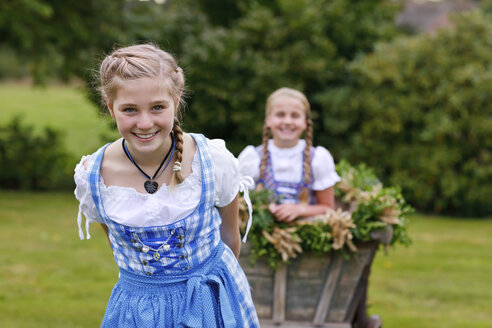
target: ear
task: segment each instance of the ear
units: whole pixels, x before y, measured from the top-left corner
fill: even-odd
[[[105,101],[109,111],[112,118],[116,117],[114,116],[113,103],[112,104],[107,96],[105,96]]]

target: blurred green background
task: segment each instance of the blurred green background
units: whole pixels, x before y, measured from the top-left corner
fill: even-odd
[[[237,155],[247,144],[260,144],[266,96],[283,85],[305,92],[311,104],[314,123],[314,143],[328,148],[336,160],[346,159],[353,164],[364,162],[373,168],[384,184],[401,186],[404,197],[420,213],[415,218],[414,245],[407,250],[394,249],[395,256],[379,254],[373,272],[370,300],[376,312],[394,327],[484,327],[491,318],[485,309],[492,304],[484,286],[476,281],[486,281],[482,273],[491,273],[486,242],[492,213],[492,0],[471,1],[279,0],[181,0],[153,1],[115,0],[95,1],[20,0],[0,2],[0,190],[0,227],[7,241],[4,249],[14,252],[12,238],[29,223],[19,208],[30,208],[33,216],[46,203],[56,210],[62,202],[67,208],[40,218],[40,225],[56,230],[51,224],[75,224],[76,204],[72,203],[73,169],[82,155],[91,153],[117,135],[99,100],[96,75],[99,61],[115,47],[149,41],[174,54],[186,74],[187,104],[183,121],[185,130],[203,133],[209,137],[225,139],[230,150]],[[48,302],[39,302],[23,309],[10,303],[18,292],[28,294],[14,278],[23,261],[2,254],[0,316],[7,316],[11,327],[35,327],[36,320],[24,322],[16,317]],[[417,5],[428,10],[441,8],[446,15],[437,16],[434,27],[401,23],[402,13],[414,11]],[[449,271],[454,273],[447,286],[409,291],[403,287],[408,279],[418,276],[418,280],[407,283],[425,286]],[[73,241],[52,265],[53,271],[74,252],[82,252],[81,261],[94,261],[94,256],[83,252],[85,246]],[[428,254],[443,237],[456,229],[464,235],[446,238],[444,253]],[[458,262],[447,269],[427,263],[452,261],[461,256],[477,260]],[[464,239],[474,245],[469,254],[453,255]],[[94,315],[93,324],[71,321],[69,326],[92,327],[101,314],[88,311]],[[468,304],[459,321],[449,311],[462,309],[458,302]],[[28,256],[36,244],[25,249],[19,244],[21,257]],[[36,310],[40,317],[50,312],[42,307]],[[65,229],[54,233],[65,241]],[[433,299],[423,307],[418,298]],[[66,326],[62,318],[50,326]],[[416,263],[406,263],[411,253]],[[433,324],[423,324],[428,315]],[[55,275],[49,286],[61,278]],[[465,283],[457,283],[461,274]],[[52,298],[60,295],[47,293]]]
[[[4,83],[2,87],[1,126],[7,125],[12,115],[20,115],[20,126],[35,120],[39,129],[47,122],[70,141],[65,150],[70,154],[92,152],[98,143],[110,140],[111,133],[98,130],[102,123],[87,122],[88,112],[72,114],[85,100],[60,106],[53,102],[63,99],[76,89],[88,99],[95,112],[104,112],[97,89],[96,74],[100,60],[115,47],[150,41],[175,54],[186,75],[188,105],[184,118],[184,129],[227,140],[228,147],[236,156],[247,144],[260,144],[266,97],[277,88],[287,86],[299,89],[306,94],[311,104],[315,126],[314,142],[329,149],[337,162],[343,158],[354,164],[364,162],[371,166],[385,184],[401,186],[406,199],[419,211],[456,216],[489,216],[492,212],[492,39],[491,0],[475,1],[431,1],[427,12],[442,12],[423,33],[418,18],[413,26],[394,23],[410,17],[427,14],[415,12],[416,3],[423,7],[427,2],[361,0],[356,2],[345,0],[205,0],[157,1],[115,0],[86,2],[26,0],[22,1],[3,1],[0,5],[0,78],[7,81],[29,78],[38,88],[29,98],[15,95],[23,90]],[[20,159],[3,144],[13,143],[9,130],[2,129],[0,137],[0,155],[8,159],[1,164],[0,183],[4,188],[39,189],[67,188],[68,183],[58,177],[53,184],[16,181],[30,176],[32,165],[16,174],[4,173]],[[54,84],[59,92],[66,86],[66,96],[50,96],[48,89]],[[40,86],[44,86],[48,100],[37,102]],[[51,115],[33,104],[61,111]],[[17,138],[17,149],[30,148]],[[20,98],[33,101],[23,105]]]

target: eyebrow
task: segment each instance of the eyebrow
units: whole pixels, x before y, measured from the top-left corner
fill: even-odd
[[[164,100],[159,100],[153,101],[150,103],[151,105],[162,104],[169,105],[170,102],[168,100],[162,99]],[[138,105],[133,103],[124,103],[119,105],[120,108],[127,107],[138,107]]]
[[[164,103],[163,104],[169,105],[170,102],[168,100],[162,99],[164,100],[158,100],[151,102],[152,105]]]
[[[127,103],[123,104],[120,104],[119,106],[120,108],[127,107],[137,107],[137,105],[132,103]]]

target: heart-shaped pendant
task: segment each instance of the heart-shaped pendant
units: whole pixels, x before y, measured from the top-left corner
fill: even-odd
[[[156,192],[158,188],[158,183],[154,181],[150,180],[146,180],[148,181],[145,181],[144,186],[145,190],[150,194],[152,194]]]

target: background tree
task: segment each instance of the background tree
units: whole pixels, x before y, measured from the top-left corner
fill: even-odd
[[[434,35],[400,38],[390,43],[379,44],[373,53],[359,57],[349,65],[349,78],[345,86],[326,90],[319,98],[329,114],[324,116],[322,121],[326,129],[331,129],[333,144],[337,154],[354,162],[365,162],[374,167],[387,185],[401,185],[406,198],[420,210],[459,215],[486,215],[492,213],[492,93],[492,24],[489,18],[478,11],[455,19],[455,27]]]
[[[176,52],[187,74],[190,93],[189,108],[185,122],[187,128],[202,131],[208,135],[225,139],[233,152],[237,154],[247,143],[256,144],[261,140],[265,101],[267,96],[278,87],[285,86],[295,87],[306,93],[311,102],[315,119],[321,117],[323,109],[315,96],[324,89],[343,84],[345,79],[344,66],[358,54],[371,51],[376,40],[389,40],[398,34],[393,22],[398,6],[384,1],[361,1],[355,2],[344,0],[320,1],[308,0],[239,1],[230,19],[219,20],[212,13],[211,0],[201,1],[202,6],[196,6],[195,1],[180,1],[170,12],[172,16],[182,17],[187,13],[192,13],[193,17],[199,17],[194,23],[202,26],[194,32],[182,35]],[[163,43],[172,38],[169,26],[165,26],[161,39]],[[318,136],[327,133],[321,124],[315,127]],[[200,8],[210,8],[202,12]]]
[[[236,156],[245,145],[260,143],[266,96],[279,87],[288,86],[304,91],[311,103],[315,125],[315,143],[328,147],[337,161],[346,157],[354,164],[363,161],[376,168],[378,175],[389,185],[401,185],[406,198],[420,210],[472,215],[492,213],[488,200],[491,196],[490,95],[491,30],[490,26],[491,0],[480,0],[483,12],[458,21],[454,29],[431,36],[402,37],[394,25],[394,18],[402,1],[346,0],[169,0],[162,6],[152,1],[118,0],[76,2],[72,0],[5,0],[0,3],[0,53],[16,52],[28,66],[37,83],[50,76],[60,76],[65,79],[76,76],[86,81],[89,96],[97,104],[100,100],[92,74],[103,56],[115,47],[150,40],[176,55],[187,76],[188,100],[185,129],[200,131],[213,138],[223,138]]]
[[[122,44],[134,42],[146,34],[148,39],[156,36],[149,27],[152,23],[152,16],[160,15],[166,8],[149,2],[118,0],[99,1],[95,0],[80,1],[68,0],[6,0],[0,2],[0,45],[2,49],[7,48],[15,50],[21,61],[27,65],[35,83],[43,83],[48,77],[56,77],[66,79],[75,76],[90,81],[90,76],[96,63],[102,55],[112,49],[115,44]]]
[[[99,60],[115,46],[147,41],[153,41],[176,54],[187,75],[189,94],[188,128],[202,131],[210,136],[228,139],[235,154],[239,152],[245,143],[256,143],[260,135],[266,96],[278,87],[287,85],[304,91],[312,101],[314,116],[319,117],[322,109],[315,96],[325,88],[344,84],[344,66],[359,53],[371,51],[376,40],[389,40],[397,34],[393,22],[398,7],[389,1],[309,0],[197,0],[167,1],[163,6],[151,1],[108,0],[103,2],[94,0],[80,2],[73,0],[8,0],[0,2],[0,45],[12,47],[29,66],[30,73],[38,84],[50,76],[60,76],[67,79],[75,75],[87,82],[89,97],[98,104],[99,97],[94,86],[93,72]],[[324,133],[322,125],[317,125],[317,132]]]
[[[488,14],[492,14],[492,0],[481,0],[480,3],[480,5],[483,11],[484,12]]]

